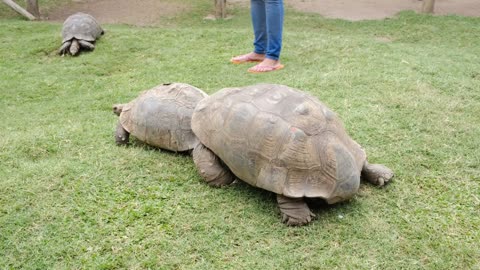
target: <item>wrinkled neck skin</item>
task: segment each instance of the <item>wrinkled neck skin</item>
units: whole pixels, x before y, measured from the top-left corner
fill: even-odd
[[[71,43],[69,51],[70,51],[71,55],[76,56],[74,55],[78,54],[80,48],[80,44],[79,44],[78,40],[74,39],[72,39],[72,43]]]

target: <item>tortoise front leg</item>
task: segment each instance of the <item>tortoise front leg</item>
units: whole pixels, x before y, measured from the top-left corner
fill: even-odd
[[[304,200],[304,198],[291,198],[277,193],[277,199],[278,205],[280,209],[282,217],[282,222],[287,224],[289,226],[299,226],[308,224],[316,216],[310,210],[307,204]]]
[[[61,54],[62,56],[66,54],[71,44],[71,41],[66,41],[61,47],[58,52],[60,56]]]
[[[127,145],[129,140],[129,132],[124,129],[120,121],[119,121],[116,128],[115,136],[115,140],[117,145]]]
[[[383,186],[389,182],[394,176],[394,174],[392,170],[385,166],[381,164],[370,164],[366,161],[361,172],[361,177],[366,180],[373,184],[380,186]]]
[[[82,48],[84,48],[90,50],[94,50],[95,47],[93,43],[83,40],[80,40],[78,41]]]
[[[210,186],[220,187],[231,184],[235,178],[231,172],[221,161],[215,154],[202,144],[200,143],[194,148],[192,153],[194,162],[200,174]]]

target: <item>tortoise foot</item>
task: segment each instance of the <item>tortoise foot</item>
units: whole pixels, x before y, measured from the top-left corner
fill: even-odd
[[[379,164],[370,164],[366,163],[363,168],[362,173],[362,177],[369,182],[378,186],[383,186],[390,182],[393,179],[394,175],[393,171],[387,167],[383,165]]]
[[[225,186],[231,184],[235,179],[234,175],[231,172],[220,160],[215,154],[202,144],[198,144],[194,149],[192,153],[194,163],[196,166],[200,174],[210,186],[217,187]]]
[[[303,198],[291,198],[283,196],[284,195],[277,194],[277,200],[281,213],[282,218],[282,222],[287,224],[289,226],[301,226],[310,223],[315,216],[310,210]]]
[[[130,135],[123,127],[120,122],[117,125],[116,131],[115,134],[115,140],[117,145],[127,145],[129,141],[129,135]]]

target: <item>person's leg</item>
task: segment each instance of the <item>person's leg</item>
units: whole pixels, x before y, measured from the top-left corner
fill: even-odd
[[[267,41],[267,45],[265,53],[266,54],[265,58],[262,62],[255,66],[249,69],[248,71],[254,73],[259,73],[277,70],[283,68],[279,61],[282,44],[283,21],[284,19],[284,9],[283,0],[265,0],[265,15],[266,25]]]
[[[254,33],[254,43],[253,41],[254,49],[254,53],[261,54],[265,54],[267,49],[268,42],[267,37],[267,22],[266,5],[265,0],[251,0],[251,16]]]
[[[267,28],[266,17],[265,0],[251,0],[251,16],[254,33],[254,43],[253,41],[254,48],[253,52],[233,57],[230,61],[235,64],[239,64],[249,62],[262,62],[264,59],[267,46]]]
[[[284,11],[283,0],[265,0],[266,4],[265,6],[266,14],[266,26],[267,36],[268,42],[266,50],[266,57],[273,60],[277,60],[280,58],[280,54],[282,46],[282,35],[283,29]]]
[[[265,58],[265,54],[267,47],[267,25],[265,7],[265,0],[250,0],[250,11],[252,19],[253,30],[254,36],[253,44],[254,48],[252,52],[234,57],[229,61],[235,64],[238,64],[250,62],[262,62]]]

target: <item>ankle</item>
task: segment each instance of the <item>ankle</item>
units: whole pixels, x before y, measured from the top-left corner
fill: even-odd
[[[279,60],[269,59],[271,58],[266,58],[259,64],[264,65],[273,66],[278,64],[280,63]]]
[[[250,55],[251,57],[258,58],[265,58],[265,54],[255,53],[257,52],[251,52]]]

